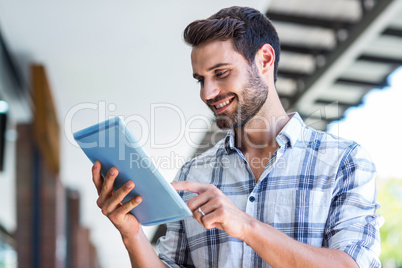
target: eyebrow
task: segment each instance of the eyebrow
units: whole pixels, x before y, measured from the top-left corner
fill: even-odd
[[[207,69],[209,70],[206,71],[211,71],[215,69],[223,66],[230,65],[229,63],[219,63],[217,64],[216,64],[213,66]],[[198,78],[202,77],[202,76],[196,73],[193,73],[193,78],[197,79]]]

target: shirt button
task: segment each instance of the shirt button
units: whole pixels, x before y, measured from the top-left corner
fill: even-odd
[[[249,199],[250,202],[254,202],[255,201],[255,197],[254,196],[250,196]]]

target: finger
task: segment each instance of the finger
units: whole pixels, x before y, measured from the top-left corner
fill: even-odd
[[[101,168],[101,165],[99,161],[95,161],[95,162],[92,168],[92,177],[93,183],[94,183],[97,190],[98,194],[99,195],[101,191],[103,182],[104,180],[100,172]]]
[[[210,202],[210,200],[215,198],[221,195],[222,192],[217,188],[213,185],[209,185],[208,190],[194,197],[187,201],[187,204],[191,211],[192,210],[193,211],[204,205],[209,202]]]
[[[193,213],[194,217],[200,224],[204,225],[204,217],[208,215],[209,216],[215,212],[220,206],[221,208],[221,203],[219,198],[215,197],[216,198],[208,199],[208,201],[202,205],[197,206]]]
[[[118,174],[118,170],[116,168],[112,167],[108,172],[103,183],[100,194],[99,193],[98,204],[101,208],[105,202],[111,195],[113,191],[113,184]]]
[[[142,197],[140,196],[138,196],[125,203],[115,210],[108,216],[111,221],[117,226],[122,222],[124,221],[125,217],[135,217],[132,215],[128,215],[131,210],[136,207],[142,202]]]
[[[202,183],[191,181],[183,181],[181,182],[173,182],[171,183],[173,187],[174,187],[176,191],[188,191],[199,194],[206,191],[212,187],[214,185]]]
[[[203,205],[202,204],[199,208],[204,214],[205,215],[211,214],[212,213],[216,210],[221,207],[223,207],[221,200],[217,197],[210,199],[208,202]]]
[[[202,225],[203,225],[202,220],[202,219],[205,215],[205,213],[201,210],[203,209],[199,208],[194,211],[193,212],[193,218],[194,218]]]
[[[187,201],[187,205],[193,213],[194,214],[197,212],[198,208],[204,205],[212,198],[210,196],[207,191],[206,193],[204,193],[194,197]]]
[[[200,220],[200,224],[204,226],[207,229],[211,229],[216,227],[219,228],[218,226],[221,225],[218,223],[217,214],[217,210],[214,210],[214,211],[201,217]]]
[[[135,197],[129,201],[125,203],[117,209],[114,211],[117,213],[124,215],[128,213],[134,208],[138,206],[142,201],[142,197],[140,196],[136,196],[138,197]]]
[[[102,213],[107,216],[108,215],[112,213],[113,211],[122,206],[121,203],[122,201],[127,195],[134,187],[135,186],[133,182],[132,181],[128,181],[119,189],[113,193],[113,195],[108,198],[105,202],[102,207]]]

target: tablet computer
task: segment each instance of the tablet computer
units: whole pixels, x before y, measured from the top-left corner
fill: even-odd
[[[130,212],[136,217],[140,224],[148,226],[166,223],[180,220],[192,216],[192,212],[175,190],[170,183],[167,182],[159,172],[152,161],[139,145],[133,134],[122,119],[118,117],[115,117],[105,121],[74,133],[74,138],[87,156],[93,164],[97,159],[101,164],[101,174],[105,177],[110,168],[116,167],[119,171],[114,184],[114,191],[123,186],[128,180],[132,180],[135,184],[134,188],[125,198],[122,202],[126,202],[137,196],[141,196],[144,200]]]

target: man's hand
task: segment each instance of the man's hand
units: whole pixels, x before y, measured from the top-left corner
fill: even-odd
[[[253,218],[241,210],[221,191],[215,186],[211,184],[207,184],[190,181],[183,182],[173,182],[172,185],[177,191],[190,191],[199,195],[190,199],[187,203],[188,207],[192,210],[194,218],[207,229],[216,228],[223,230],[229,235],[244,241],[245,230],[250,227],[250,222],[254,220]],[[200,208],[204,215],[199,210]]]
[[[109,218],[109,219],[120,232],[123,238],[129,238],[136,237],[139,231],[140,225],[136,218],[129,212],[139,204],[143,199],[139,196],[138,196],[123,204],[122,201],[127,194],[135,187],[134,183],[130,181],[116,191],[113,191],[113,184],[118,174],[118,170],[115,168],[111,168],[108,172],[105,178],[103,178],[100,171],[101,169],[101,165],[99,161],[96,161],[92,169],[93,181],[98,192],[99,197],[97,200],[97,204],[101,209],[103,214]]]

